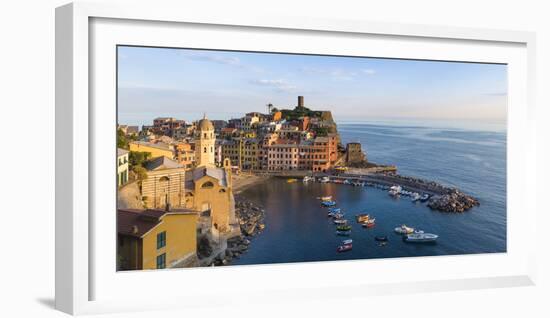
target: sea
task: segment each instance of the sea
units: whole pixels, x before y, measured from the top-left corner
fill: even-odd
[[[382,164],[395,164],[399,174],[427,179],[457,188],[479,199],[481,205],[463,213],[444,213],[429,209],[425,203],[413,203],[409,197],[392,198],[385,190],[372,187],[357,187],[342,184],[304,183],[300,182],[288,183],[283,179],[273,178],[266,182],[245,190],[240,195],[266,208],[265,230],[253,238],[249,250],[238,259],[233,260],[232,265],[261,264],[408,257],[506,252],[506,132],[504,126],[462,127],[458,125],[441,125],[377,122],[338,122],[338,129],[343,143],[360,141],[369,161]],[[336,227],[327,215],[327,209],[321,207],[317,197],[331,195],[345,214],[352,228],[353,250],[337,254],[336,249],[346,237],[335,235]],[[394,232],[394,228],[403,224],[440,236],[434,244],[418,244],[402,242],[402,237]],[[355,222],[354,216],[360,213],[367,213],[376,218],[376,227],[366,230]],[[374,238],[381,235],[389,237],[386,245],[380,245]]]

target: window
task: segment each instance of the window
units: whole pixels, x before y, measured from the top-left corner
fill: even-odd
[[[157,249],[158,249],[162,248],[166,246],[166,231],[164,231],[162,232],[157,234]]]
[[[214,184],[212,182],[208,181],[204,183],[204,184],[200,187],[204,189],[213,188],[214,186]]]
[[[162,269],[166,268],[166,254],[164,253],[158,256],[157,255],[156,261],[157,269]]]

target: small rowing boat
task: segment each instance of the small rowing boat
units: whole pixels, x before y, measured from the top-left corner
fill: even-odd
[[[332,200],[332,196],[321,196],[323,197],[318,197],[318,199],[320,199],[322,201],[330,201]]]
[[[367,223],[363,223],[362,226],[366,228],[371,228],[375,226],[375,222],[365,222]]]
[[[333,216],[331,216],[335,219],[340,219],[344,218],[344,214],[342,213],[333,213]]]
[[[335,222],[333,223],[339,225],[343,225],[347,224],[347,220],[345,219],[336,219],[332,222]]]
[[[344,225],[339,225],[335,228],[339,231],[349,231],[351,230],[351,226],[349,225],[342,224]]]
[[[346,244],[338,246],[337,248],[337,252],[339,253],[348,251],[352,250],[352,244],[350,243],[351,244]]]
[[[336,231],[336,235],[343,236],[350,236],[351,234],[351,230],[349,231]]]
[[[388,237],[386,236],[376,236],[375,239],[376,241],[381,242],[386,242],[388,241]]]
[[[333,207],[337,204],[336,203],[335,201],[322,201],[321,204],[322,206],[327,207]]]

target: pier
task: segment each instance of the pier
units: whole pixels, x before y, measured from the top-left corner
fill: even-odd
[[[462,213],[480,205],[479,201],[475,198],[462,192],[455,188],[447,187],[436,182],[396,174],[396,166],[387,166],[378,171],[373,171],[366,169],[353,170],[349,172],[334,174],[306,171],[263,171],[259,173],[262,175],[283,178],[302,178],[308,176],[313,177],[317,179],[327,177],[332,182],[356,184],[367,185],[382,186],[386,188],[393,186],[399,186],[404,190],[410,192],[429,195],[430,199],[427,204],[429,208],[444,212]]]

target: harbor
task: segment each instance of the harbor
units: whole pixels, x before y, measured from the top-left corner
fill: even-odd
[[[247,252],[231,263],[236,265],[310,261],[366,259],[419,256],[452,255],[479,253],[497,253],[506,251],[505,198],[502,183],[504,163],[496,154],[503,150],[499,134],[412,128],[405,129],[408,135],[401,135],[403,128],[373,126],[349,127],[342,125],[344,141],[368,137],[372,161],[397,164],[399,174],[394,175],[373,173],[359,175],[352,169],[335,176],[328,174],[315,174],[316,181],[302,182],[304,175],[274,175],[266,182],[260,182],[244,190],[241,195],[251,201],[261,203],[265,211],[265,229],[258,235],[252,238]],[[464,213],[446,213],[428,208],[428,202],[413,201],[413,194],[441,195],[451,187],[472,195],[480,202]],[[404,235],[395,232],[403,225],[425,233],[437,235],[435,242],[417,244],[404,241]],[[342,213],[351,229],[348,236],[337,235],[337,226],[341,225],[328,215],[330,208],[336,213]],[[448,156],[434,157],[423,149],[411,151],[411,141],[429,143],[432,151],[446,152]],[[357,221],[357,215],[366,214],[375,219],[374,226],[368,227]],[[412,194],[389,195],[391,187],[398,185]],[[321,197],[328,197],[335,202],[334,206],[322,207]],[[427,140],[429,136],[440,137],[444,134],[447,141]],[[351,248],[344,248],[346,240],[351,240]],[[469,152],[459,146],[467,143]],[[296,178],[296,182],[288,182],[288,178]],[[328,177],[327,182],[321,182],[322,177]],[[384,136],[378,133],[384,129]]]

